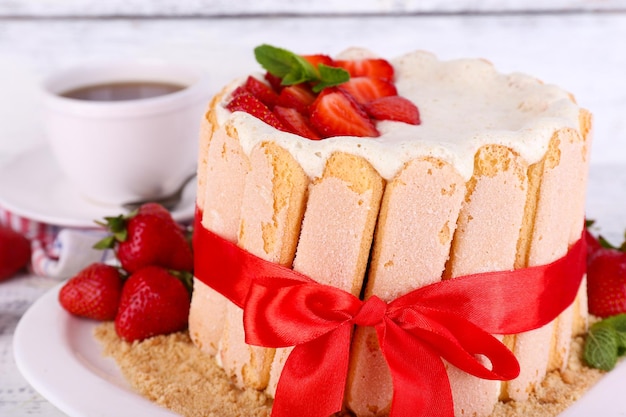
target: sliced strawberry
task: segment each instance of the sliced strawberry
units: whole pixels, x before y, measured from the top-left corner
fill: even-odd
[[[244,88],[250,93],[257,98],[270,109],[277,103],[278,99],[278,95],[272,88],[272,87],[265,83],[252,76],[249,76],[244,84]]]
[[[322,54],[316,54],[312,55],[302,55],[302,59],[303,58],[313,65],[316,69],[319,64],[323,64],[329,66],[336,66],[333,59],[330,56]]]
[[[322,138],[315,130],[310,123],[307,117],[296,110],[296,109],[279,106],[275,106],[273,110],[274,113],[281,122],[286,128],[288,132],[293,133],[310,139],[317,140]]]
[[[264,76],[265,80],[268,81],[269,85],[277,92],[280,92],[284,86],[282,86],[282,79],[279,77],[272,74],[268,72],[266,72]]]
[[[231,96],[231,100],[234,99],[234,98],[246,93],[250,93],[242,86],[240,86],[236,88],[236,89],[232,91]]]
[[[380,135],[373,123],[362,108],[348,95],[338,89],[329,88],[322,91],[311,107],[311,116],[310,118],[312,126],[325,137],[338,136],[376,137]]]
[[[368,77],[353,77],[348,82],[341,84],[340,88],[347,92],[358,102],[363,105],[375,99],[388,96],[393,96],[397,95],[397,89],[393,84],[380,78]]]
[[[387,61],[383,59],[362,59],[358,60],[336,60],[334,64],[345,69],[350,73],[351,77],[356,77],[365,76],[381,78],[387,81],[392,82],[394,78],[394,70],[391,64]]]
[[[389,96],[387,97],[381,97],[370,102],[365,105],[365,111],[373,118],[377,120],[386,120],[397,121],[419,126],[420,122],[420,116],[419,111],[415,104],[403,97],[397,96]]]
[[[239,111],[245,112],[278,129],[284,130],[284,128],[280,122],[267,106],[254,96],[245,90],[234,95],[230,102],[225,107],[232,112]]]
[[[284,107],[293,108],[303,114],[309,114],[309,106],[315,101],[316,97],[309,87],[303,84],[297,84],[284,87],[281,91],[278,98],[277,105]]]

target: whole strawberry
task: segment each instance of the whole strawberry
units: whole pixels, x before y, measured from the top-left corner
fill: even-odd
[[[615,249],[603,248],[597,251],[588,266],[587,277],[587,283],[589,310],[592,314],[601,317],[606,317],[622,313],[626,313],[626,253]]]
[[[117,313],[123,286],[123,277],[119,270],[113,266],[101,263],[93,263],[66,282],[61,289],[59,295],[60,304],[69,312],[75,315],[101,321],[113,320]]]
[[[133,273],[126,282],[123,289],[118,313],[115,319],[115,328],[118,336],[129,342],[145,339],[157,335],[161,335],[183,330],[187,327],[190,304],[190,291],[183,281],[166,269],[158,266],[147,266]]]
[[[26,266],[30,260],[31,254],[31,246],[29,241],[22,235],[8,227],[0,225],[0,281],[8,279]]]
[[[626,242],[620,247],[615,247],[601,237],[596,238],[587,231],[586,238],[588,242],[587,275],[588,306],[590,313],[600,317],[606,317],[626,313]]]
[[[153,203],[148,203],[141,206],[137,211],[125,216],[107,217],[105,224],[113,234],[97,244],[96,248],[115,248],[117,257],[123,269],[130,274],[148,265],[157,265],[169,269],[184,271],[193,271],[193,256],[190,242],[187,238],[182,228],[172,217],[169,211],[159,204]]]

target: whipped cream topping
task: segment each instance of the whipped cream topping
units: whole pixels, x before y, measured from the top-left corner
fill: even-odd
[[[333,152],[340,151],[360,156],[368,160],[383,178],[392,179],[409,160],[427,156],[441,159],[453,165],[463,177],[469,179],[473,173],[474,155],[482,145],[499,144],[510,148],[531,164],[540,160],[546,152],[551,138],[556,131],[563,128],[579,129],[579,108],[567,92],[553,85],[545,84],[535,78],[519,73],[501,74],[487,61],[480,59],[439,60],[430,52],[416,51],[390,61],[395,69],[395,82],[398,94],[414,102],[420,111],[421,124],[416,126],[392,121],[376,122],[381,136],[374,138],[339,136],[316,141],[277,130],[245,112],[231,112],[224,107],[230,99],[230,93],[246,79],[236,80],[228,86],[216,110],[219,125],[229,124],[236,129],[243,151],[249,154],[258,143],[273,141],[288,150],[312,179],[321,176],[326,160]],[[353,48],[342,54],[342,59],[374,56],[367,50]]]

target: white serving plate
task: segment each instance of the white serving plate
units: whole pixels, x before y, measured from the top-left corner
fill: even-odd
[[[122,376],[113,359],[102,356],[100,346],[93,336],[93,330],[97,323],[89,320],[77,318],[64,311],[58,302],[59,285],[48,292],[32,305],[19,322],[14,338],[15,361],[20,371],[27,380],[42,396],[71,417],[131,416],[171,417],[177,415],[149,401],[133,391]],[[586,393],[583,398],[563,413],[559,417],[588,417],[592,416],[613,417],[626,416],[626,402],[622,397],[626,380],[626,361],[622,361],[620,365]]]

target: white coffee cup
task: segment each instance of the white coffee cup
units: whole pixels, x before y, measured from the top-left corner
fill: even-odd
[[[206,78],[201,72],[181,66],[158,63],[129,63],[120,62],[87,65],[66,70],[50,76],[43,84],[44,117],[47,137],[53,153],[63,173],[82,195],[97,204],[118,205],[134,200],[157,198],[174,192],[186,178],[196,170],[197,146],[201,119],[211,94]],[[181,86],[180,90],[152,97],[112,101],[101,101],[65,97],[68,92],[90,86],[118,84],[122,83],[143,84],[147,83],[170,84]]]

